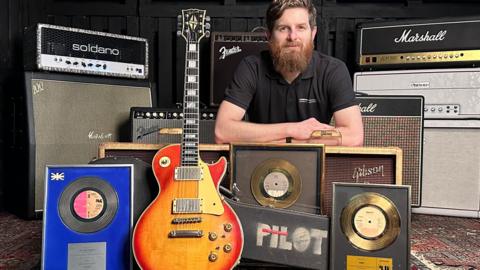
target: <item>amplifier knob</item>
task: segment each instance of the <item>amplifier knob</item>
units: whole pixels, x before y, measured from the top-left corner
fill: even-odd
[[[161,112],[160,115],[161,118],[165,118],[163,117],[165,116],[163,112]]]
[[[213,252],[211,252],[208,257],[209,261],[211,262],[215,262],[218,258],[218,257],[217,253]]]

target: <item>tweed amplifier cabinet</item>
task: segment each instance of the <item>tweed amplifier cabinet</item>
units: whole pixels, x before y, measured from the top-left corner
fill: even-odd
[[[354,147],[332,146],[325,146],[326,157],[325,160],[325,174],[322,186],[322,214],[326,215],[330,217],[332,212],[333,182],[354,183],[387,184],[391,184],[402,185],[402,165],[403,157],[402,150],[397,147]]]
[[[106,142],[98,146],[98,158],[113,157],[133,157],[144,161],[150,165],[154,156],[158,150],[168,144],[148,144],[134,143],[112,142]],[[229,159],[229,145],[225,144],[200,144],[199,147],[201,159],[207,163],[214,163],[222,156]],[[230,181],[228,166],[227,171],[221,185],[227,188],[231,187],[229,181]]]
[[[130,112],[131,126],[131,141],[137,143],[163,144],[166,143],[180,143],[182,138],[181,134],[181,130],[184,120],[182,109],[141,107],[132,107]],[[204,144],[215,144],[215,136],[214,132],[217,109],[201,109],[199,119],[200,117],[199,132],[200,136],[199,141]]]
[[[45,165],[50,164],[85,164],[97,156],[99,143],[111,141],[122,141],[127,142],[129,138],[129,114],[131,106],[151,106],[151,92],[149,83],[145,81],[87,76],[83,76],[53,73],[25,72],[24,77],[24,91],[18,91],[18,87],[12,87],[12,103],[9,109],[12,116],[11,132],[8,137],[11,153],[8,167],[11,171],[9,175],[16,175],[16,181],[6,181],[8,193],[6,201],[10,210],[21,216],[30,218],[41,217],[44,204],[44,185]]]
[[[424,100],[423,96],[364,96],[362,97],[357,97],[361,111],[364,125],[364,146],[379,147],[387,147],[391,146],[398,147],[403,151],[402,179],[402,184],[411,186],[411,206],[420,206],[421,198],[422,171],[423,149],[423,116]]]
[[[356,59],[358,66],[362,69],[377,69],[418,67],[419,66],[427,67],[443,66],[472,67],[480,63],[480,40],[477,33],[480,23],[480,17],[457,17],[455,18],[425,19],[419,20],[401,20],[385,22],[374,22],[359,24],[357,32],[357,55]]]
[[[210,106],[218,106],[224,98],[224,91],[230,82],[232,78],[237,66],[243,58],[249,55],[258,54],[260,51],[268,49],[268,43],[265,33],[253,32],[213,32],[211,39],[211,57],[210,102]]]

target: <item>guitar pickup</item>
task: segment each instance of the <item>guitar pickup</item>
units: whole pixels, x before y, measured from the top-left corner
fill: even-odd
[[[168,235],[169,238],[201,238],[203,235],[203,231],[201,230],[173,230],[175,231],[170,231]]]

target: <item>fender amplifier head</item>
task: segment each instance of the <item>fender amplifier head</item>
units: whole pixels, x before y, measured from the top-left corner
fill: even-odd
[[[361,110],[364,127],[364,146],[381,147],[393,146],[402,149],[403,153],[402,184],[411,186],[411,201],[412,206],[419,206],[421,199],[421,191],[423,147],[423,120],[424,96],[376,96],[362,96],[357,98]]]
[[[232,78],[237,66],[243,58],[249,55],[258,54],[260,51],[268,49],[268,44],[266,34],[258,32],[213,32],[211,40],[211,64],[210,97],[210,106],[218,106],[223,99],[225,90]]]
[[[181,143],[181,130],[184,120],[182,109],[176,108],[170,108],[166,109],[162,108],[140,107],[132,107],[130,112],[131,126],[131,141],[137,143],[149,143],[153,144],[174,143]],[[207,144],[215,144],[215,136],[214,132],[217,109],[201,109],[199,129],[200,139],[200,143]],[[172,132],[161,132],[168,129],[173,130]]]

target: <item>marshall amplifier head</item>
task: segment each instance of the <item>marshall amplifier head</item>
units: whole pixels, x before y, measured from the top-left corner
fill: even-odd
[[[37,24],[25,32],[24,55],[24,66],[26,70],[44,70],[121,77],[135,78],[144,79],[148,78],[148,43],[146,39],[137,37],[114,34],[60,26],[44,24]]]
[[[412,196],[411,195],[412,206],[420,206],[421,194],[423,150],[423,109],[424,100],[423,96],[363,96],[357,98],[361,110],[364,127],[364,146],[377,147],[398,147],[403,150],[402,184],[411,186]]]
[[[139,143],[149,143],[153,144],[170,143],[180,143],[182,138],[181,134],[181,130],[184,120],[182,108],[168,108],[132,107],[130,115],[131,123],[131,135],[132,142]],[[214,131],[217,109],[201,109],[199,129],[200,139],[200,143],[209,144],[215,144],[215,138]]]
[[[249,55],[258,54],[260,51],[268,49],[268,44],[266,34],[259,32],[213,32],[211,40],[211,64],[210,97],[210,106],[218,106],[223,99],[225,90],[232,78],[237,66],[243,58]]]
[[[376,22],[360,24],[357,30],[357,37],[356,62],[361,70],[403,68],[423,66],[428,67],[443,66],[472,67],[480,62],[480,39],[477,34],[480,26],[480,17],[475,18],[451,18],[424,20],[404,20],[389,22]]]

